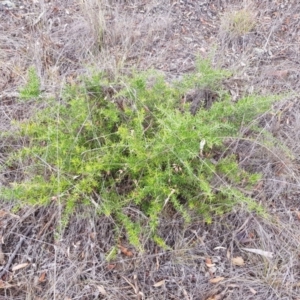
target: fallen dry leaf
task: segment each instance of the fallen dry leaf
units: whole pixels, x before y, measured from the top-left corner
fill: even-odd
[[[116,264],[108,264],[106,268],[110,271],[114,269],[116,266]]]
[[[226,278],[224,277],[215,277],[217,278],[213,278],[208,281],[211,283],[218,283],[224,280]]]
[[[223,250],[226,250],[226,248],[221,246],[218,246],[213,249],[215,250],[221,250],[219,249]]]
[[[212,260],[208,257],[205,258],[205,263],[208,264],[212,264]]]
[[[127,256],[130,257],[134,256],[133,255],[133,253],[125,247],[121,245],[118,246],[122,253]]]
[[[214,264],[206,264],[207,267],[210,268],[214,267],[216,265]]]
[[[104,296],[108,295],[107,294],[106,290],[105,289],[102,285],[97,285],[97,287],[100,293]]]
[[[164,285],[165,284],[165,280],[162,280],[158,282],[153,285],[153,287],[160,287]]]
[[[23,264],[19,264],[13,267],[12,266],[12,271],[16,271],[20,269],[22,269],[28,266],[30,264],[28,263],[21,263]]]
[[[40,276],[38,280],[40,283],[45,282],[46,272],[43,272]]]
[[[228,248],[226,255],[227,259],[229,260],[231,256],[230,250]]]
[[[245,251],[246,251],[260,255],[264,256],[268,258],[272,258],[273,257],[273,253],[271,252],[265,251],[260,249],[244,248],[240,248]]]
[[[214,267],[215,265],[209,257],[208,256],[205,260],[205,263],[208,268]]]
[[[243,258],[239,256],[240,257],[235,257],[231,259],[232,264],[238,266],[243,266],[245,263]]]

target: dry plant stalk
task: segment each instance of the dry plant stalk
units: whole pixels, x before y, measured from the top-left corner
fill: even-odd
[[[95,44],[95,46],[99,49],[100,49],[102,45],[103,35],[106,28],[105,18],[103,6],[103,1],[91,0],[81,0],[80,2],[81,8],[82,6],[82,11],[89,23],[94,38]]]

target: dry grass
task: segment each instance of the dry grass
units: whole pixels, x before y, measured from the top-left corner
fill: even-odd
[[[211,296],[219,295],[223,299],[236,299],[240,296],[250,300],[255,292],[257,299],[294,299],[298,292],[298,232],[288,224],[270,222],[240,210],[221,218],[212,227],[196,219],[192,226],[183,228],[179,218],[162,226],[161,233],[172,247],[172,251],[164,251],[151,244],[146,245],[147,252],[142,255],[136,253],[133,258],[122,255],[120,249],[114,261],[105,262],[105,255],[115,243],[112,230],[113,225],[110,219],[99,217],[90,212],[89,218],[81,218],[79,214],[74,217],[62,240],[55,242],[52,230],[56,222],[56,207],[52,206],[46,210],[41,208],[37,211],[24,210],[24,217],[17,221],[8,216],[4,219],[11,230],[10,234],[6,234],[5,250],[10,244],[16,244],[19,240],[21,231],[35,223],[32,233],[19,253],[18,263],[30,262],[26,268],[14,272],[11,284],[18,282],[19,285],[6,289],[6,299],[23,299],[24,294],[32,298],[53,299],[93,299],[98,297],[108,299],[130,299],[140,295],[140,299],[168,299],[184,297],[188,299],[207,299]],[[274,256],[271,260],[263,256],[246,252],[243,248],[252,248],[272,252]],[[231,257],[242,256],[246,264],[242,267],[231,265]],[[226,278],[218,284],[208,283],[212,276]],[[209,257],[215,266],[206,264]]]
[[[145,253],[135,253],[126,242],[125,236],[117,243],[133,252],[134,256],[127,256],[118,248],[114,259],[107,263],[105,256],[112,251],[116,242],[113,229],[115,225],[110,218],[100,217],[91,210],[79,208],[59,241],[53,231],[60,222],[57,203],[45,208],[24,208],[15,215],[11,213],[17,203],[1,203],[0,232],[3,241],[1,257],[8,261],[27,228],[31,229],[12,264],[29,263],[26,267],[2,276],[0,283],[0,299],[197,299],[201,300],[234,299],[298,299],[300,285],[299,260],[299,213],[298,209],[299,187],[299,146],[300,108],[297,97],[292,96],[275,107],[272,114],[266,115],[262,121],[265,130],[272,132],[282,142],[276,148],[261,149],[258,136],[256,143],[243,141],[230,145],[241,157],[241,166],[264,172],[264,178],[253,195],[265,206],[271,216],[268,220],[247,212],[241,207],[230,214],[219,218],[210,226],[196,216],[190,227],[184,227],[179,215],[173,221],[163,220],[160,230],[171,250],[165,251],[145,239]],[[0,132],[15,130],[11,123],[13,119],[26,118],[37,106],[33,103],[21,103],[17,101],[17,88],[25,83],[28,66],[35,65],[46,93],[59,97],[64,83],[75,81],[79,75],[88,72],[89,67],[109,71],[113,77],[129,70],[134,65],[142,69],[153,66],[175,76],[192,67],[194,55],[198,52],[206,52],[210,45],[220,45],[216,53],[215,61],[235,71],[236,76],[226,83],[236,101],[242,93],[251,91],[274,92],[300,89],[297,77],[300,73],[296,62],[298,48],[294,12],[300,5],[286,6],[280,15],[277,7],[263,1],[252,1],[251,10],[240,8],[240,1],[211,1],[220,11],[212,20],[204,13],[211,7],[192,7],[200,13],[196,22],[190,20],[192,15],[183,11],[189,6],[181,6],[175,1],[140,1],[88,0],[79,2],[66,0],[62,3],[40,2],[24,2],[25,9],[14,11],[1,11],[0,40]],[[0,137],[0,167],[4,166],[8,152],[14,147],[21,147],[23,142],[7,139],[3,133]],[[7,184],[20,176],[18,170],[5,171],[0,168],[0,183]],[[272,259],[245,251],[241,248],[259,249],[273,253]],[[238,267],[231,264],[231,257],[243,256],[246,265]],[[200,37],[196,27],[202,18],[201,32],[211,32],[211,38]],[[213,277],[225,277],[217,285],[208,281]],[[290,149],[292,156],[288,157],[282,149],[282,145]],[[188,30],[185,18],[195,26]],[[215,266],[207,266],[207,258],[211,259]],[[240,43],[239,36],[246,36],[246,42]],[[274,60],[282,52],[281,60]],[[227,11],[220,21],[222,11]],[[251,30],[258,32],[255,38]],[[255,15],[251,11],[260,12]]]
[[[249,8],[244,8],[239,10],[227,12],[222,16],[221,23],[221,30],[225,32],[229,37],[233,39],[239,37],[243,36],[251,32],[255,27],[256,21],[254,12],[248,7]]]

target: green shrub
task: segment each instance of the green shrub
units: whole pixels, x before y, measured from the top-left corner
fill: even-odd
[[[156,242],[162,242],[156,234],[160,214],[170,205],[174,211],[180,212],[186,221],[190,220],[191,212],[203,214],[209,222],[212,215],[225,213],[238,203],[246,203],[253,208],[259,209],[254,201],[240,192],[240,188],[249,189],[261,178],[258,174],[250,174],[239,168],[235,155],[224,155],[224,140],[239,137],[240,127],[252,121],[257,116],[268,109],[275,98],[271,97],[252,96],[243,98],[237,103],[232,103],[229,96],[221,90],[221,80],[230,74],[220,70],[214,70],[205,62],[199,62],[197,72],[187,76],[181,81],[169,84],[161,74],[154,72],[139,73],[119,81],[118,85],[107,82],[104,75],[100,74],[85,80],[81,86],[75,86],[67,88],[63,102],[49,99],[49,105],[32,118],[20,124],[21,136],[27,137],[28,145],[12,155],[9,162],[21,161],[26,167],[24,173],[24,181],[14,184],[12,188],[5,191],[7,199],[11,195],[26,204],[47,204],[53,199],[60,199],[64,205],[64,221],[66,222],[78,204],[95,205],[99,213],[114,217],[117,225],[125,228],[130,242],[138,248],[140,245],[140,236],[145,233],[146,227]],[[209,110],[201,109],[194,116],[177,108],[182,95],[195,86],[213,88],[221,97]],[[133,206],[141,211],[145,218],[135,218],[127,209]],[[114,95],[107,90],[114,90]]]
[[[27,83],[24,87],[20,89],[20,98],[26,100],[37,98],[40,94],[40,81],[38,76],[34,67],[30,67],[28,70],[28,79]]]

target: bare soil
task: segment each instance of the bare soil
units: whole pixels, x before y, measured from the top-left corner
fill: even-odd
[[[278,145],[268,149],[261,147],[260,136],[254,144],[245,140],[231,143],[230,147],[240,156],[240,166],[263,173],[263,179],[251,194],[270,212],[267,219],[246,211],[242,206],[227,215],[215,218],[213,224],[207,224],[199,216],[195,216],[191,225],[185,226],[180,216],[175,215],[172,221],[162,218],[159,232],[171,250],[164,250],[146,240],[144,253],[139,253],[127,244],[126,239],[115,240],[113,219],[94,214],[93,208],[79,208],[59,240],[54,233],[60,222],[59,210],[54,202],[50,207],[25,207],[14,213],[16,204],[0,201],[0,299],[183,299],[187,300],[270,299],[300,300],[300,266],[299,262],[300,210],[299,206],[300,184],[300,156],[299,53],[300,5],[297,0],[251,1],[223,0],[157,0],[139,1],[103,0],[101,4],[95,0],[34,1],[30,0],[8,1],[0,0],[0,132],[15,131],[12,120],[26,118],[38,108],[35,103],[18,102],[18,88],[26,82],[26,70],[34,64],[41,79],[44,94],[59,97],[63,86],[96,69],[108,72],[113,76],[129,72],[134,67],[141,70],[152,68],[162,70],[170,81],[194,69],[196,56],[210,57],[216,66],[231,70],[234,75],[223,84],[235,102],[244,94],[258,93],[263,94],[273,93],[284,94],[281,101],[260,119],[264,129],[279,140]],[[226,31],[223,26],[229,13],[241,9],[252,11],[256,27],[241,35],[236,35]],[[5,138],[5,133],[0,138],[0,186],[18,179],[21,171],[3,169],[9,150],[22,146],[21,142]],[[115,257],[110,262],[105,259],[117,241],[119,249]]]

